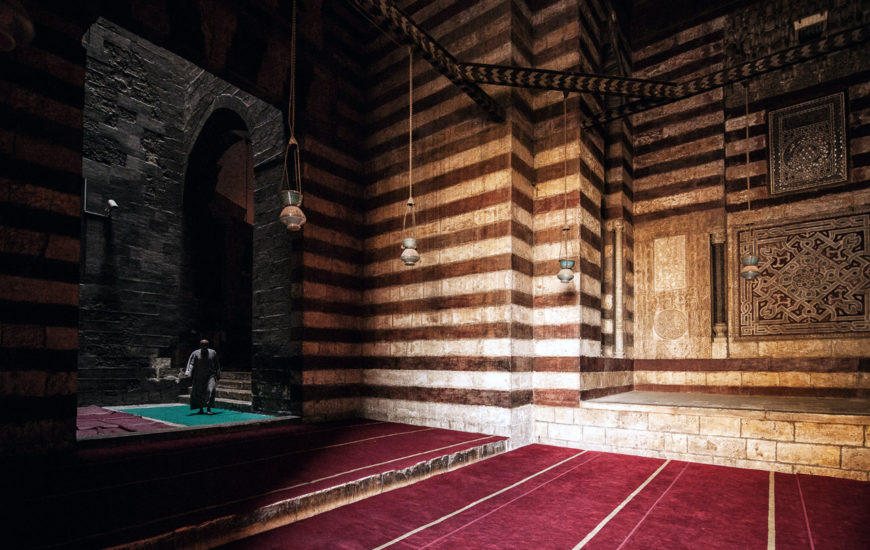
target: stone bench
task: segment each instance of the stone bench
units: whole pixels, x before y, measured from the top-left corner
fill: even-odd
[[[854,398],[780,396],[633,391],[580,402],[579,406],[535,406],[537,442],[587,449],[782,472],[814,474],[866,480],[870,471],[870,398]]]

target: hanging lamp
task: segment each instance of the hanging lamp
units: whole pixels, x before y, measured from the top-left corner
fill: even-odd
[[[292,7],[291,32],[291,52],[290,85],[288,112],[288,120],[290,136],[285,150],[282,180],[282,188],[279,195],[283,208],[278,219],[291,231],[299,231],[308,219],[300,208],[302,201],[300,147],[295,135],[295,78],[296,56],[296,4],[294,0]],[[288,157],[292,157],[293,171],[292,183],[288,167]]]
[[[747,193],[748,212],[751,212],[750,180],[749,169],[749,96],[748,83],[744,83],[745,95],[745,141],[746,145],[745,158],[746,183]],[[758,267],[759,259],[755,251],[748,253],[741,258],[742,267],[740,271],[740,276],[749,282],[753,280],[761,273]]]
[[[567,101],[568,93],[563,91],[563,225],[561,229],[560,241],[559,262],[560,269],[557,275],[559,281],[566,284],[573,280],[574,276],[573,269],[575,262],[571,257],[569,235],[570,227],[568,223],[567,188]]]
[[[415,210],[415,203],[413,197],[413,52],[409,46],[409,132],[409,157],[408,182],[409,194],[403,218],[402,235],[402,252],[400,257],[406,266],[413,266],[421,259],[417,249],[417,230]],[[407,225],[409,214],[411,223]]]

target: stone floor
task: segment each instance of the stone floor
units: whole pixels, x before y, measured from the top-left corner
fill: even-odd
[[[783,396],[743,395],[711,394],[668,392],[633,391],[591,400],[586,403],[602,403],[644,405],[655,405],[704,408],[756,410],[783,412],[830,414],[849,415],[870,415],[870,399],[853,398]]]

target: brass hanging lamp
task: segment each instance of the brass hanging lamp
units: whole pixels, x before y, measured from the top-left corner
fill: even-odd
[[[282,188],[279,195],[283,208],[278,219],[291,231],[299,231],[308,220],[300,207],[302,203],[302,186],[300,152],[300,147],[295,135],[295,79],[296,57],[296,4],[295,0],[292,5],[290,86],[288,112],[288,120],[290,136],[285,150],[282,180]],[[292,157],[293,171],[292,183],[288,167],[288,157]]]
[[[413,197],[413,52],[409,46],[409,129],[408,133],[409,139],[409,157],[408,182],[409,194],[403,218],[402,235],[402,252],[400,257],[406,266],[413,266],[421,259],[417,248],[417,229],[415,209],[415,203]],[[407,225],[409,214],[411,223]]]
[[[574,276],[573,269],[575,262],[572,258],[569,236],[570,228],[568,221],[567,188],[567,101],[568,93],[563,91],[563,225],[561,229],[560,241],[559,262],[560,269],[557,275],[559,281],[566,284],[573,280]]]
[[[747,196],[748,212],[751,212],[750,180],[749,169],[749,96],[748,83],[744,83],[745,95],[745,142],[746,146],[745,157],[746,184]],[[742,266],[740,272],[740,276],[748,281],[752,281],[760,274],[760,270],[758,266],[759,258],[756,252],[752,251],[743,256],[741,260]]]

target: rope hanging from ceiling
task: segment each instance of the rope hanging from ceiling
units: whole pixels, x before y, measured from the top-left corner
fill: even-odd
[[[568,143],[567,122],[567,104],[568,92],[563,92],[563,170],[563,224],[560,235],[560,246],[559,261],[560,269],[556,277],[563,283],[569,283],[574,277],[573,271],[574,261],[570,256],[571,252],[569,248],[569,235],[570,227],[568,223],[568,196],[567,173],[568,154],[567,147]]]
[[[282,188],[279,194],[283,207],[278,219],[291,231],[298,231],[306,223],[307,219],[300,207],[302,203],[302,185],[300,151],[300,146],[295,135],[295,128],[296,80],[295,76],[296,58],[297,20],[296,0],[293,0],[292,5],[290,51],[290,77],[288,111],[288,123],[290,136],[285,151],[282,178]],[[293,169],[292,182],[288,168],[288,158],[292,159]]]
[[[408,46],[409,62],[409,88],[408,147],[408,185],[409,193],[407,203],[407,207],[403,216],[402,229],[403,240],[401,258],[406,266],[412,266],[418,262],[420,258],[417,248],[417,228],[415,210],[415,203],[413,197],[413,50]],[[410,232],[406,234],[408,214],[411,218]]]
[[[748,83],[744,83],[744,94],[745,110],[744,114],[745,122],[745,169],[748,212],[751,212],[751,201],[749,159],[749,124],[749,88]],[[758,266],[759,258],[755,250],[742,257],[741,262],[743,266],[740,272],[740,276],[748,281],[754,280],[760,273]]]

